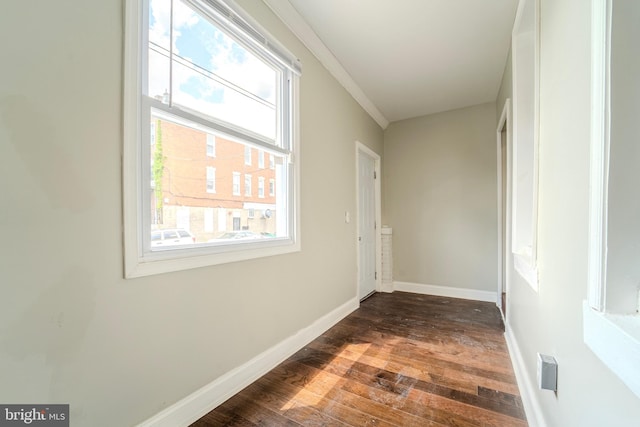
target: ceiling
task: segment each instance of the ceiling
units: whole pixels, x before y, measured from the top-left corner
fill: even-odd
[[[517,8],[518,0],[264,0],[342,83],[383,128],[390,122],[493,101],[496,99],[509,49],[511,32]]]

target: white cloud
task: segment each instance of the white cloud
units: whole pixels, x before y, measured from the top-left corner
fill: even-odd
[[[173,66],[173,99],[176,103],[241,126],[271,138],[275,138],[275,110],[182,66]],[[234,51],[234,42],[227,35],[206,40],[199,40],[203,49],[208,45],[210,54],[210,69],[221,77],[274,104],[276,100],[276,72],[261,60],[246,50],[239,56],[237,44]],[[167,49],[169,45],[170,23],[170,0],[151,0],[150,4],[153,23],[149,30],[149,40]],[[162,95],[169,87],[169,60],[159,55],[149,54],[149,96]],[[180,0],[174,2],[174,53],[180,54],[176,46],[176,40],[199,23],[203,25],[210,25],[208,21],[201,20],[197,14]],[[181,88],[196,79],[200,84],[200,93],[189,93]],[[220,93],[222,88],[221,102],[214,102],[210,100],[213,95]]]

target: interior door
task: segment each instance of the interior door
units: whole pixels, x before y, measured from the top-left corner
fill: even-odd
[[[376,250],[375,197],[375,159],[360,150],[358,156],[358,223],[359,279],[359,296],[361,300],[372,294],[376,289]]]

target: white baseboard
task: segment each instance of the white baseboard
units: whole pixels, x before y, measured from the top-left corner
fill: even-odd
[[[459,288],[433,285],[422,284],[406,282],[400,282],[394,281],[394,290],[414,293],[431,295],[465,299],[496,303],[497,299],[497,292],[493,291],[486,291],[463,288]]]
[[[359,304],[358,298],[354,298],[316,321],[312,324],[260,354],[244,364],[235,368],[181,400],[138,425],[138,427],[165,427],[188,426],[233,396],[268,372],[358,308]]]
[[[505,337],[508,349],[514,370],[519,388],[528,423],[530,427],[547,427],[537,396],[535,383],[528,373],[520,348],[510,327],[505,324]]]

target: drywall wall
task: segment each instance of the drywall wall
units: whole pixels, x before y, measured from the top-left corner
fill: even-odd
[[[0,19],[0,39],[4,40],[0,92],[0,181],[4,183],[0,198],[0,290],[0,403],[70,403],[72,426],[127,426],[144,420],[271,347],[356,296],[356,268],[355,221],[345,225],[344,211],[355,213],[355,140],[361,141],[382,155],[383,132],[261,1],[245,0],[238,2],[303,62],[301,85],[301,190],[302,252],[293,254],[129,280],[123,280],[121,159],[122,151],[122,110],[123,0],[78,2],[41,2],[38,6],[20,1],[5,2]]]
[[[538,248],[539,292],[535,292],[516,272],[512,272],[508,298],[508,321],[520,351],[525,373],[531,381],[532,387],[523,391],[537,402],[536,418],[542,426],[636,426],[640,417],[640,401],[596,357],[583,342],[582,305],[587,296],[587,267],[590,115],[590,74],[591,2],[580,0],[541,0],[540,11],[540,114]],[[554,356],[559,364],[557,393],[538,390],[535,385],[537,352]]]
[[[497,290],[497,246],[496,109],[495,102],[467,108],[392,123],[385,131],[384,158],[385,223],[393,228],[394,250],[394,281],[491,291]]]

